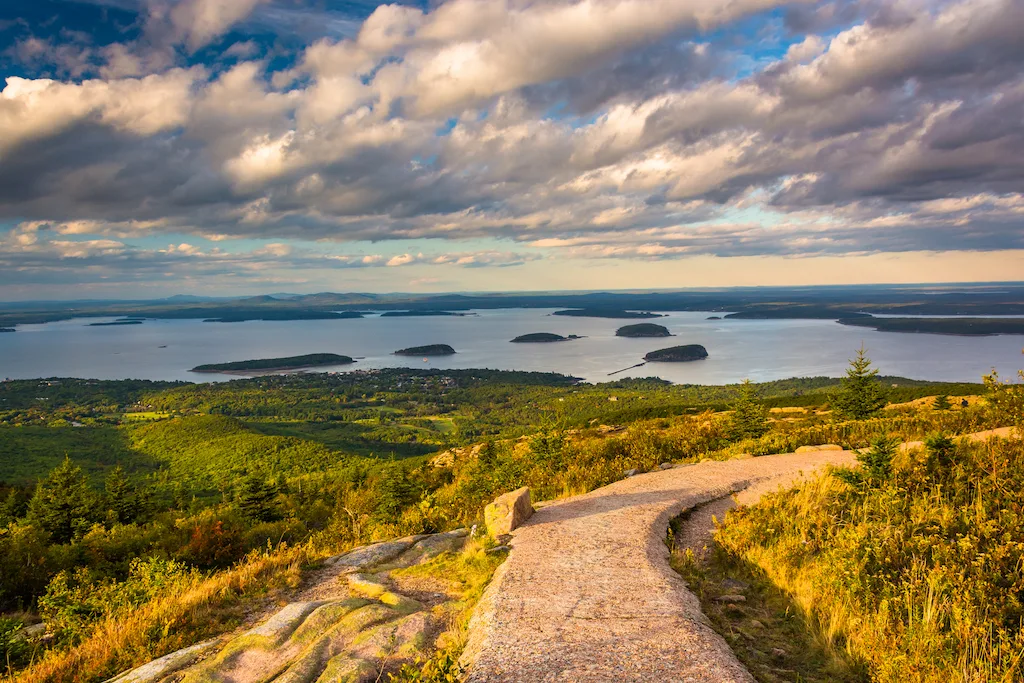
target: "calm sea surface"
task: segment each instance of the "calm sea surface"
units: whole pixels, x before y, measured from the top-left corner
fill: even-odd
[[[798,320],[705,320],[712,313],[674,312],[654,322],[667,326],[675,336],[667,339],[631,339],[614,337],[616,328],[634,321],[551,316],[551,309],[482,310],[463,317],[411,317],[279,322],[205,323],[194,320],[150,320],[135,326],[89,327],[88,323],[112,319],[83,319],[19,327],[15,334],[0,334],[0,378],[75,377],[105,379],[137,378],[159,380],[218,381],[232,376],[189,373],[189,368],[202,364],[327,352],[359,357],[358,363],[341,369],[396,367],[511,369],[560,372],[596,382],[631,376],[657,376],[679,383],[722,384],[747,378],[762,381],[798,376],[839,375],[862,342],[881,373],[928,380],[977,381],[994,366],[1008,380],[1024,365],[1024,335],[968,337],[878,332],[828,321]],[[711,357],[695,363],[651,363],[609,378],[608,373],[641,362],[645,352],[690,342],[705,345]],[[455,356],[425,359],[393,356],[394,349],[437,343],[451,344],[458,352]],[[585,335],[584,340],[549,344],[510,344],[512,337],[533,332]]]

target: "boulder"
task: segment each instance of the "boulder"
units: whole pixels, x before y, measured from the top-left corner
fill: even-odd
[[[528,519],[534,512],[531,502],[530,490],[527,486],[501,496],[485,508],[484,514],[486,527],[491,536],[496,537],[509,533]]]

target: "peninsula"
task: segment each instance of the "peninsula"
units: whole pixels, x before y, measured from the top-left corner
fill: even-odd
[[[445,316],[464,317],[466,313],[437,310],[408,310],[406,311],[388,311],[381,313],[380,317],[426,317]]]
[[[639,338],[664,337],[672,336],[669,330],[664,326],[651,323],[640,323],[620,327],[616,332],[616,336],[620,337]]]
[[[16,331],[15,328],[10,328],[0,327],[0,333],[5,333],[10,332],[12,333]]]
[[[582,317],[606,318],[613,319],[639,319],[660,318],[664,315],[645,311],[631,311],[615,309],[607,309],[587,308],[585,309],[571,309],[555,311],[553,315],[559,316]]]
[[[345,365],[355,363],[354,359],[348,356],[329,353],[318,353],[289,357],[251,360],[214,364],[199,365],[191,369],[191,372],[202,373],[246,373],[256,371],[278,372],[282,371],[324,366]]]
[[[837,320],[840,324],[852,326],[869,327],[877,331],[890,332],[919,333],[966,336],[986,336],[1010,334],[1024,335],[1024,318],[880,318],[868,316]]]
[[[429,345],[406,348],[394,352],[394,355],[411,356],[442,356],[455,354],[456,352],[452,347],[446,344],[435,344]]]
[[[543,333],[532,333],[519,336],[511,340],[511,343],[545,343],[569,341],[581,338],[579,335],[572,335],[564,336],[553,333]]]
[[[694,344],[671,347],[650,352],[644,356],[644,360],[648,362],[686,362],[707,359],[708,353],[702,345]]]

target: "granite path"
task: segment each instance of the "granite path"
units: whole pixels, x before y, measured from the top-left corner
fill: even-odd
[[[515,531],[509,558],[497,572],[471,620],[469,642],[464,656],[470,683],[513,682],[748,682],[754,680],[710,626],[697,600],[670,566],[666,537],[668,521],[682,511],[739,493],[743,503],[753,503],[760,495],[831,465],[850,464],[855,459],[851,451],[824,450],[734,460],[705,462],[631,477],[581,496],[566,499],[539,509],[527,523]],[[692,520],[688,543],[696,544],[707,537],[710,520],[699,514]],[[971,435],[975,439],[1007,435],[1005,429]],[[729,503],[708,509],[724,512]]]

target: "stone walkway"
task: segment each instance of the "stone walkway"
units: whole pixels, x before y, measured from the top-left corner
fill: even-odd
[[[852,463],[854,454],[834,449],[692,465],[635,476],[586,494],[545,506],[514,533],[513,551],[494,577],[474,616],[464,661],[470,665],[469,683],[509,682],[513,683],[626,681],[745,682],[754,681],[720,637],[709,626],[697,600],[670,566],[665,537],[670,519],[684,510],[740,492],[744,503],[754,502],[760,495],[828,465]],[[706,536],[708,521],[698,516],[691,544]],[[975,438],[1006,435],[1008,429],[979,433]]]

